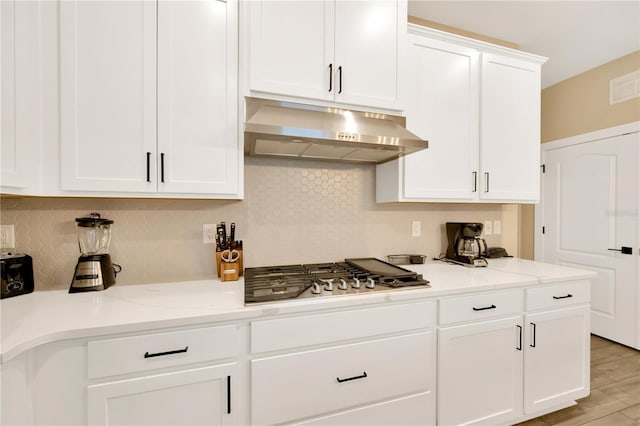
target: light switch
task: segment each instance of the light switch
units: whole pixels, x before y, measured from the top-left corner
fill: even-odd
[[[419,221],[413,221],[412,224],[412,237],[420,237],[421,235],[421,222]]]
[[[501,222],[500,220],[497,220],[493,221],[493,231],[494,235],[500,235],[501,233]]]
[[[492,221],[485,221],[484,224],[484,235],[488,236],[491,235],[492,235]]]

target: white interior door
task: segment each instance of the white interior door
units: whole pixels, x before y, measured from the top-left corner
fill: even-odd
[[[543,242],[543,261],[577,267],[597,272],[598,276],[592,287],[592,333],[631,346],[638,347],[637,335],[638,321],[638,252],[640,248],[638,224],[639,187],[638,164],[640,133],[635,132],[623,135],[546,151],[544,161],[545,165],[543,210],[545,231]],[[632,254],[625,254],[619,251],[622,247],[629,247]]]

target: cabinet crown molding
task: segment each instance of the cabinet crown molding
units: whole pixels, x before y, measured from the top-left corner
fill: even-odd
[[[515,49],[509,48],[459,35],[415,24],[408,23],[408,30],[409,34],[414,34],[428,37],[439,40],[460,44],[477,49],[485,53],[494,53],[524,60],[541,65],[546,62],[549,58]]]

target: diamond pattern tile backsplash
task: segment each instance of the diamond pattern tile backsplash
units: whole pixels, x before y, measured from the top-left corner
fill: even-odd
[[[416,253],[435,257],[446,248],[445,221],[480,221],[501,219],[502,206],[489,204],[375,203],[375,166],[259,158],[245,158],[245,197],[244,201],[80,198],[7,198],[0,200],[1,224],[15,224],[16,247],[13,251],[30,254],[33,258],[37,290],[68,289],[78,255],[75,219],[94,211],[116,222],[112,225],[111,256],[123,268],[117,279],[118,285],[203,279],[215,276],[214,245],[202,243],[202,224],[236,221],[238,238],[243,240],[245,267],[299,263],[337,261],[349,257],[377,257],[383,259],[389,254]],[[414,219],[422,222],[422,237],[411,237],[411,223]],[[488,236],[489,245],[501,245],[500,236]],[[503,225],[503,233],[516,232]]]

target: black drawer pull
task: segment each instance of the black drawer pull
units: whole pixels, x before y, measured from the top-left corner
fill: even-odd
[[[365,372],[364,371],[362,375],[361,375],[343,379],[340,379],[338,376],[337,379],[338,383],[341,383],[358,379],[366,378],[367,377],[367,373]]]
[[[187,345],[184,349],[175,350],[171,351],[155,353],[151,353],[147,352],[144,354],[144,358],[149,358],[163,356],[181,353],[185,353],[189,350]]]
[[[573,296],[572,294],[568,294],[564,296],[553,296],[553,299],[557,299],[555,300],[561,299],[572,298]]]
[[[161,153],[161,182],[164,183],[165,181],[165,163],[164,159],[165,155],[164,153]]]
[[[150,162],[151,152],[147,152],[146,155],[146,180],[147,182],[151,182],[150,177]]]
[[[229,376],[227,376],[227,414],[230,414],[231,412],[231,377]]]
[[[532,327],[532,342],[530,345],[530,347],[535,348],[536,346],[536,324],[531,322],[530,324]]]
[[[494,309],[496,308],[496,305],[491,304],[493,305],[485,307],[479,308],[473,307],[472,309],[475,311],[480,311]]]
[[[516,325],[519,331],[519,345],[516,349],[520,351],[522,351],[522,328],[520,325]]]

